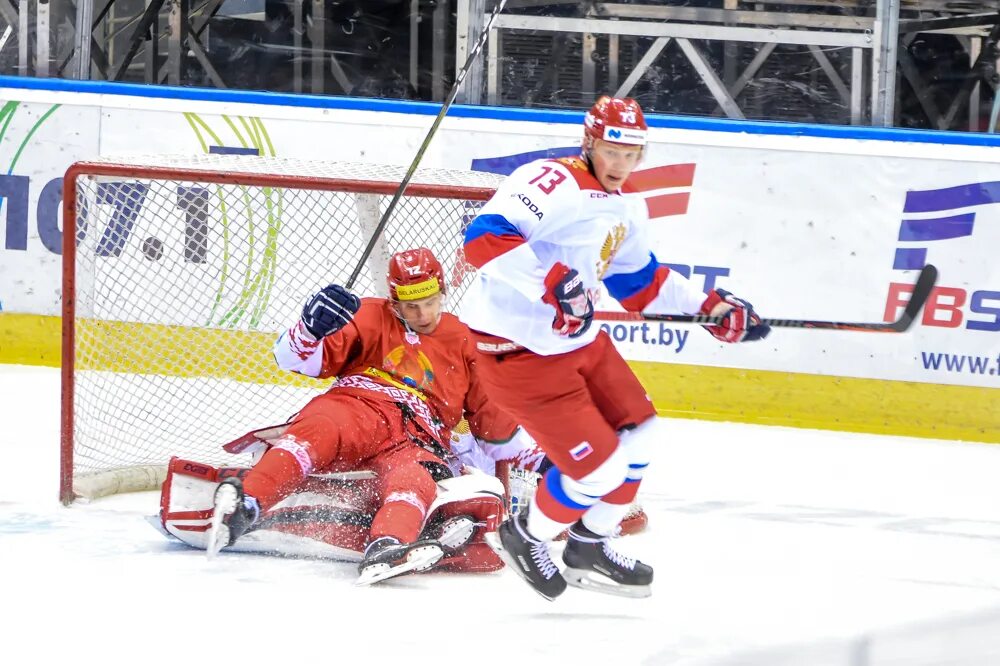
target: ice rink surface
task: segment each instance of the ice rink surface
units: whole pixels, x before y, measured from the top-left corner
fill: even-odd
[[[623,599],[571,589],[555,602],[546,602],[510,572],[482,575],[431,574],[403,578],[369,589],[354,588],[355,564],[224,554],[210,563],[203,553],[166,540],[145,521],[158,510],[158,495],[145,493],[62,507],[58,502],[59,376],[55,369],[0,365],[0,646],[4,664],[181,664],[306,666],[312,664],[674,664],[679,665],[820,663],[819,657],[778,659],[787,646],[833,645],[886,632],[918,637],[945,623],[963,627],[1000,609],[1000,446],[670,419],[667,439],[654,458],[639,496],[651,522],[646,534],[621,540],[621,549],[656,566],[653,597],[642,600]],[[864,640],[851,646],[847,664],[917,663],[911,660],[878,661]],[[971,639],[958,632],[952,664],[997,663],[958,658]]]

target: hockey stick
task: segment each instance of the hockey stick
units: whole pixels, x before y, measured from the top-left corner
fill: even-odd
[[[788,319],[772,319],[762,318],[761,323],[773,327],[802,328],[890,333],[901,333],[907,331],[929,297],[936,282],[938,273],[935,266],[928,264],[921,270],[903,314],[894,322],[882,323],[866,323]],[[597,312],[594,318],[603,321],[661,321],[710,325],[722,324],[723,318],[704,315],[670,315],[610,312]]]
[[[436,118],[431,126],[393,197],[381,218],[366,247],[360,260],[345,285],[349,289],[353,287],[364,265],[382,234],[392,213],[414,174],[430,142],[457,95],[463,81],[484,44],[495,21],[508,0],[499,0],[490,17],[469,54]]]

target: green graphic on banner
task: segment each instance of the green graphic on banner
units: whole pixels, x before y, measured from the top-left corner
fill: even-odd
[[[222,226],[222,265],[219,284],[212,309],[206,325],[234,328],[245,321],[252,330],[258,326],[270,300],[275,277],[283,211],[283,189],[268,187],[260,188],[263,198],[263,229],[257,215],[258,202],[254,200],[249,189],[242,186],[242,217],[235,211],[230,211],[221,186],[215,186]],[[241,148],[255,149],[258,155],[275,157],[275,150],[265,127],[259,118],[222,115],[223,120]],[[231,228],[232,219],[246,219],[247,246],[239,297],[234,305],[224,308],[222,302],[226,286],[240,271],[234,260],[232,243],[235,230]],[[194,132],[204,152],[211,153],[210,146],[227,146],[226,142],[200,115],[188,112],[183,114]]]
[[[8,166],[7,173],[11,174],[30,140],[39,128],[61,105],[55,104],[48,109],[32,126],[21,141],[12,158]],[[2,122],[2,126],[0,126],[0,143],[4,139],[18,107],[20,103],[13,101],[7,101],[0,110],[0,122]]]

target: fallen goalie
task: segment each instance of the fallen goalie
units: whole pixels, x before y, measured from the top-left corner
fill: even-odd
[[[377,474],[366,470],[349,472],[312,474],[292,493],[261,514],[238,540],[224,546],[225,550],[362,562],[374,517],[380,506]],[[431,562],[423,558],[408,558],[394,567],[377,567],[357,579],[363,585],[417,570],[464,572],[488,572],[503,568],[500,559],[483,541],[484,533],[494,530],[505,515],[503,483],[498,478],[471,466],[460,465],[459,473],[436,480],[436,493],[426,512],[426,520],[415,543],[423,543],[431,554]],[[208,550],[216,489],[226,479],[244,479],[251,468],[221,467],[175,458],[170,461],[166,480],[162,486],[159,525],[166,534],[196,548]],[[254,452],[256,458],[278,440],[284,426],[253,432],[226,447],[231,453]]]

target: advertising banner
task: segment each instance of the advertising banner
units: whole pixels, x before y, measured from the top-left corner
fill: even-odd
[[[725,346],[695,326],[655,322],[600,322],[629,360],[986,387],[1000,385],[1000,269],[992,256],[1000,235],[1000,147],[935,143],[929,139],[872,140],[858,136],[806,136],[758,127],[754,133],[677,128],[651,122],[650,145],[636,178],[650,211],[650,232],[656,257],[706,290],[720,286],[752,302],[764,317],[880,322],[895,319],[908,299],[910,285],[925,262],[937,265],[941,278],[922,316],[907,335],[781,329],[759,344]],[[0,309],[9,312],[56,316],[60,305],[61,175],[72,162],[101,156],[139,154],[245,153],[307,159],[408,165],[434,117],[426,113],[348,108],[294,108],[243,103],[24,90],[0,88]],[[533,158],[572,155],[578,150],[581,127],[573,113],[553,122],[498,109],[493,118],[458,114],[446,119],[423,161],[423,166],[507,173]],[[621,309],[605,294],[598,306],[602,310]]]

